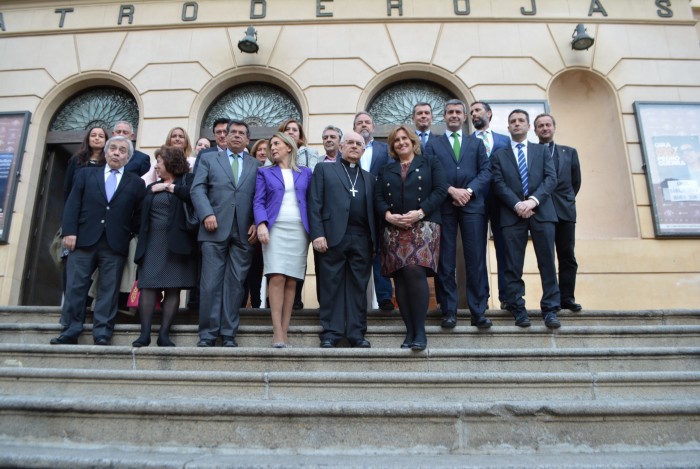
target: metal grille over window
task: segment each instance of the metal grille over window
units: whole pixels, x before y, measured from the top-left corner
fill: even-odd
[[[211,128],[216,118],[225,118],[242,120],[252,127],[276,127],[283,121],[290,118],[301,120],[301,112],[295,101],[285,92],[271,85],[256,84],[238,86],[219,97],[206,113],[203,124],[203,128]]]
[[[134,128],[138,126],[139,110],[136,101],[129,93],[118,88],[110,87],[99,87],[90,89],[73,96],[58,112],[50,128],[51,131],[66,131],[85,130],[94,126],[99,126],[111,129],[116,122],[124,120],[131,123]]]
[[[375,125],[388,125],[411,124],[412,109],[416,103],[425,102],[431,104],[434,118],[433,123],[438,124],[444,122],[443,114],[445,102],[453,97],[452,93],[441,87],[430,82],[419,80],[413,80],[399,82],[388,87],[381,91],[368,107],[368,112],[373,116]]]

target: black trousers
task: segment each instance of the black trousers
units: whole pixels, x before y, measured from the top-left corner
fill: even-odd
[[[559,285],[562,304],[575,303],[575,291],[576,277],[578,266],[575,256],[575,222],[560,220],[555,226],[555,245],[558,262],[559,278]]]

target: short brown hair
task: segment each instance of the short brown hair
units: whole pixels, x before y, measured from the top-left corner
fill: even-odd
[[[413,153],[418,156],[421,152],[421,148],[420,141],[418,137],[414,132],[404,125],[400,125],[391,131],[387,139],[389,153],[392,159],[397,160],[399,159],[398,155],[395,151],[393,147],[393,142],[396,137],[398,132],[402,130],[407,134],[408,138],[412,141],[413,145]]]
[[[156,150],[155,155],[156,159],[161,158],[166,171],[173,175],[175,178],[181,176],[189,172],[189,165],[182,149],[177,147],[163,145],[163,146]]]
[[[280,124],[278,128],[279,132],[285,133],[287,126],[291,123],[296,123],[299,129],[299,143],[296,141],[297,147],[307,146],[307,139],[304,132],[302,124],[298,120],[294,119],[287,119]]]

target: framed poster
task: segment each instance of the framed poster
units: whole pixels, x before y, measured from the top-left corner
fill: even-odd
[[[24,151],[31,114],[31,112],[0,112],[0,243],[7,244],[11,219],[14,208],[15,196],[21,168],[22,158]]]
[[[539,140],[534,131],[534,120],[540,113],[549,112],[549,107],[547,101],[491,101],[485,100],[492,109],[492,119],[489,127],[494,131],[509,136],[508,127],[508,115],[515,109],[520,109],[524,110],[529,114],[530,124],[531,127],[528,133],[527,140],[538,144]]]
[[[700,237],[700,103],[634,102],[634,108],[641,145],[654,224],[656,237]]]

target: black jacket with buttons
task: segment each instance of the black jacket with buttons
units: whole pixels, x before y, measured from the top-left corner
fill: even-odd
[[[379,219],[384,220],[384,216],[387,210],[394,214],[404,214],[412,210],[422,209],[425,214],[423,220],[441,223],[440,207],[447,194],[447,184],[443,166],[435,157],[427,155],[416,155],[411,163],[404,183],[401,174],[401,164],[397,161],[393,161],[381,168],[376,182],[374,195],[375,207]]]

